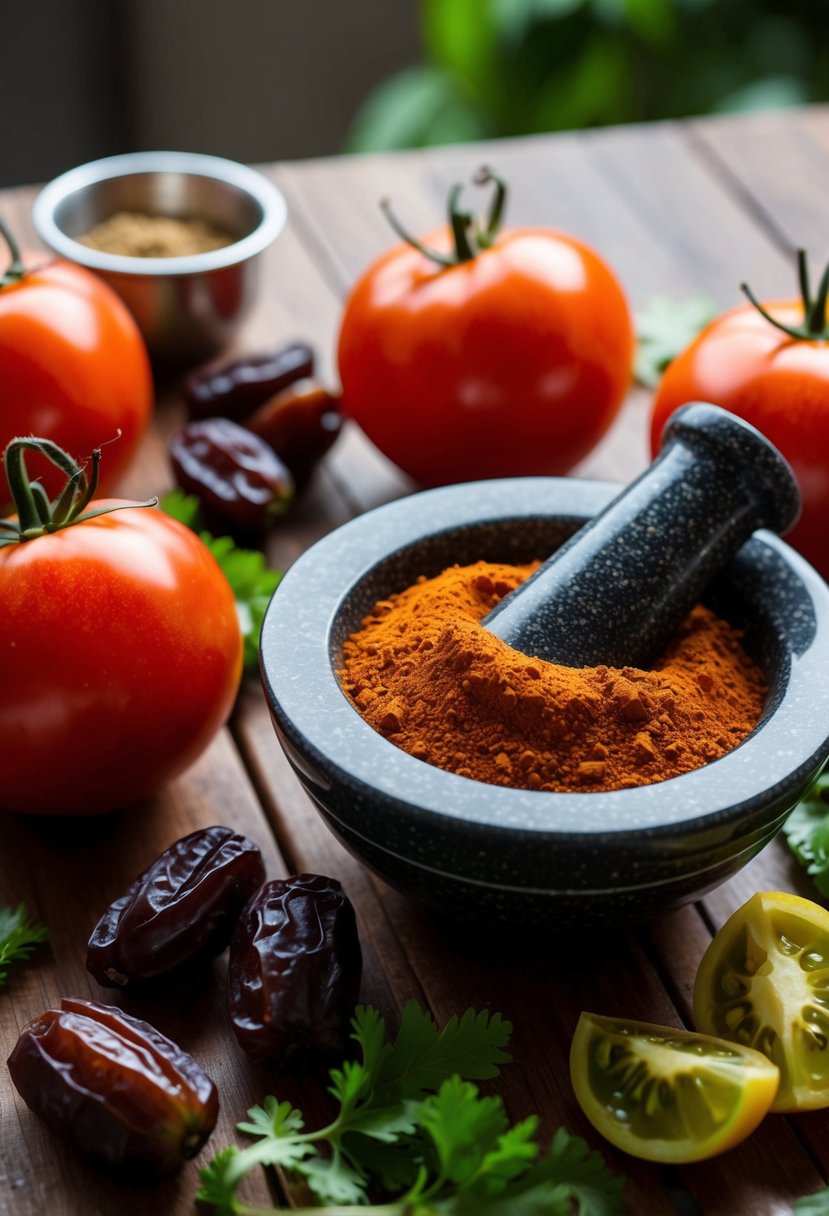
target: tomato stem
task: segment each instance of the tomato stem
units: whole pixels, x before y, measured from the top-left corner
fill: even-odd
[[[18,518],[0,520],[0,547],[31,540],[94,517],[129,507],[144,507],[157,505],[157,498],[141,502],[126,501],[87,509],[96,491],[102,451],[100,447],[94,450],[91,457],[91,475],[87,475],[86,469],[55,443],[43,437],[20,437],[12,440],[5,449],[3,460],[7,480]],[[51,501],[39,481],[31,479],[26,464],[26,451],[36,451],[66,474],[67,480],[56,498]]]
[[[450,192],[448,206],[450,223],[455,243],[455,263],[471,261],[476,254],[471,247],[467,233],[472,224],[472,215],[459,209],[459,200],[462,188],[458,183]]]
[[[827,297],[829,293],[829,265],[827,265],[820,282],[815,300],[809,316],[809,328],[811,333],[825,337],[827,325],[826,313],[827,307]]]
[[[811,298],[810,278],[809,273],[807,252],[801,248],[797,250],[798,273],[801,296],[804,306],[804,312],[808,309]]]
[[[0,216],[0,235],[8,247],[11,259],[6,269],[0,277],[0,288],[19,282],[27,273],[24,265],[19,247],[11,231]]]
[[[462,187],[456,184],[451,189],[448,201],[449,223],[455,246],[453,253],[445,254],[429,248],[405,229],[396,216],[388,199],[381,200],[380,207],[393,229],[401,239],[440,267],[447,268],[471,261],[495,242],[499,232],[506,203],[507,189],[505,182],[487,166],[482,166],[473,177],[474,184],[479,186],[494,185],[495,191],[489,213],[485,223],[475,224],[473,215],[469,212],[461,210],[459,204]]]
[[[829,340],[829,327],[827,323],[827,302],[829,298],[829,264],[825,269],[820,281],[816,295],[812,297],[807,255],[804,249],[797,250],[798,278],[804,314],[803,322],[800,326],[788,325],[771,315],[765,307],[760,303],[746,283],[741,283],[740,288],[757,311],[771,324],[792,338],[799,341]]]
[[[454,258],[441,254],[428,248],[406,231],[392,210],[389,199],[381,199],[380,207],[393,229],[402,240],[431,260],[442,267],[449,267],[455,264]]]
[[[486,186],[491,183],[495,185],[495,190],[486,227],[479,227],[477,235],[477,242],[480,248],[488,248],[493,244],[499,232],[506,203],[507,189],[505,181],[497,175],[487,166],[481,166],[476,173],[473,180],[476,185]]]

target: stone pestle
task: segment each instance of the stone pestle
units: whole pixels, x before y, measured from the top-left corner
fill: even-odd
[[[796,521],[801,500],[792,469],[772,444],[751,425],[714,405],[695,403],[676,411],[665,428],[661,452],[653,464],[602,511],[560,548],[531,577],[484,618],[483,625],[519,652],[567,666],[645,666],[659,655],[711,579],[754,531],[761,527],[784,533]]]

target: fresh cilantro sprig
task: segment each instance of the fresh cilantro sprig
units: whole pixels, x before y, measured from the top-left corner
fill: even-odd
[[[45,925],[37,923],[29,923],[27,907],[22,903],[15,909],[8,907],[0,908],[0,989],[5,985],[10,965],[14,962],[28,959],[36,945],[44,940],[48,935],[48,930]]]
[[[829,1216],[829,1188],[824,1188],[809,1196],[802,1198],[795,1203],[793,1209],[794,1216]]]
[[[258,649],[262,623],[269,601],[281,578],[281,572],[268,567],[262,552],[238,547],[230,536],[217,537],[200,526],[199,501],[195,495],[188,495],[179,490],[173,490],[162,498],[160,505],[165,512],[196,532],[216,559],[233,591],[244,645],[244,668],[250,674],[256,671],[258,663]]]
[[[637,315],[636,324],[638,341],[635,359],[635,379],[648,388],[655,388],[665,370],[717,313],[712,300],[702,296],[694,296],[680,302],[660,296],[652,299],[643,313]]]
[[[396,1040],[387,1041],[384,1021],[373,1007],[359,1007],[351,1026],[361,1057],[331,1071],[329,1091],[339,1104],[333,1122],[316,1131],[306,1131],[301,1112],[272,1097],[248,1112],[249,1121],[237,1125],[256,1142],[246,1149],[224,1148],[202,1172],[198,1198],[222,1216],[264,1216],[262,1209],[250,1209],[236,1196],[241,1181],[257,1165],[278,1166],[299,1179],[330,1216],[359,1209],[373,1216],[568,1216],[575,1210],[583,1216],[609,1216],[620,1211],[622,1182],[584,1142],[560,1129],[548,1153],[540,1158],[535,1136],[538,1120],[534,1115],[511,1127],[499,1097],[481,1096],[472,1080],[490,1079],[509,1058],[504,1050],[512,1027],[498,1015],[469,1010],[439,1031],[431,1017],[412,1002],[405,1007]],[[370,1199],[379,1189],[395,1196],[372,1204]]]
[[[783,830],[791,849],[813,879],[817,888],[823,894],[829,897],[829,768],[826,768],[810,791],[789,816]]]

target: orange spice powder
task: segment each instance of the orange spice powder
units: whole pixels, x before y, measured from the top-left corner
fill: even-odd
[[[530,658],[514,650],[481,626],[480,620],[537,568],[480,562],[466,567],[455,566],[379,603],[344,645],[341,685],[358,710],[375,729],[408,753],[454,773],[491,784],[549,791],[599,791],[649,784],[692,770],[726,753],[748,735],[759,720],[766,690],[761,673],[742,648],[738,631],[703,606],[694,607],[662,658],[649,671],[626,667],[567,668]]]

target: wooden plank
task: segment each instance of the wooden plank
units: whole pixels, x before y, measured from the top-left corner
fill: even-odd
[[[742,206],[752,211],[787,256],[788,273],[756,280],[754,268],[749,265],[743,271],[759,296],[770,298],[797,295],[794,254],[798,247],[806,248],[812,260],[814,277],[818,277],[829,259],[829,237],[825,222],[826,162],[829,149],[829,106],[817,106],[802,110],[761,113],[748,119],[725,116],[689,124],[688,133],[696,142],[702,155],[707,156],[712,168]]]

